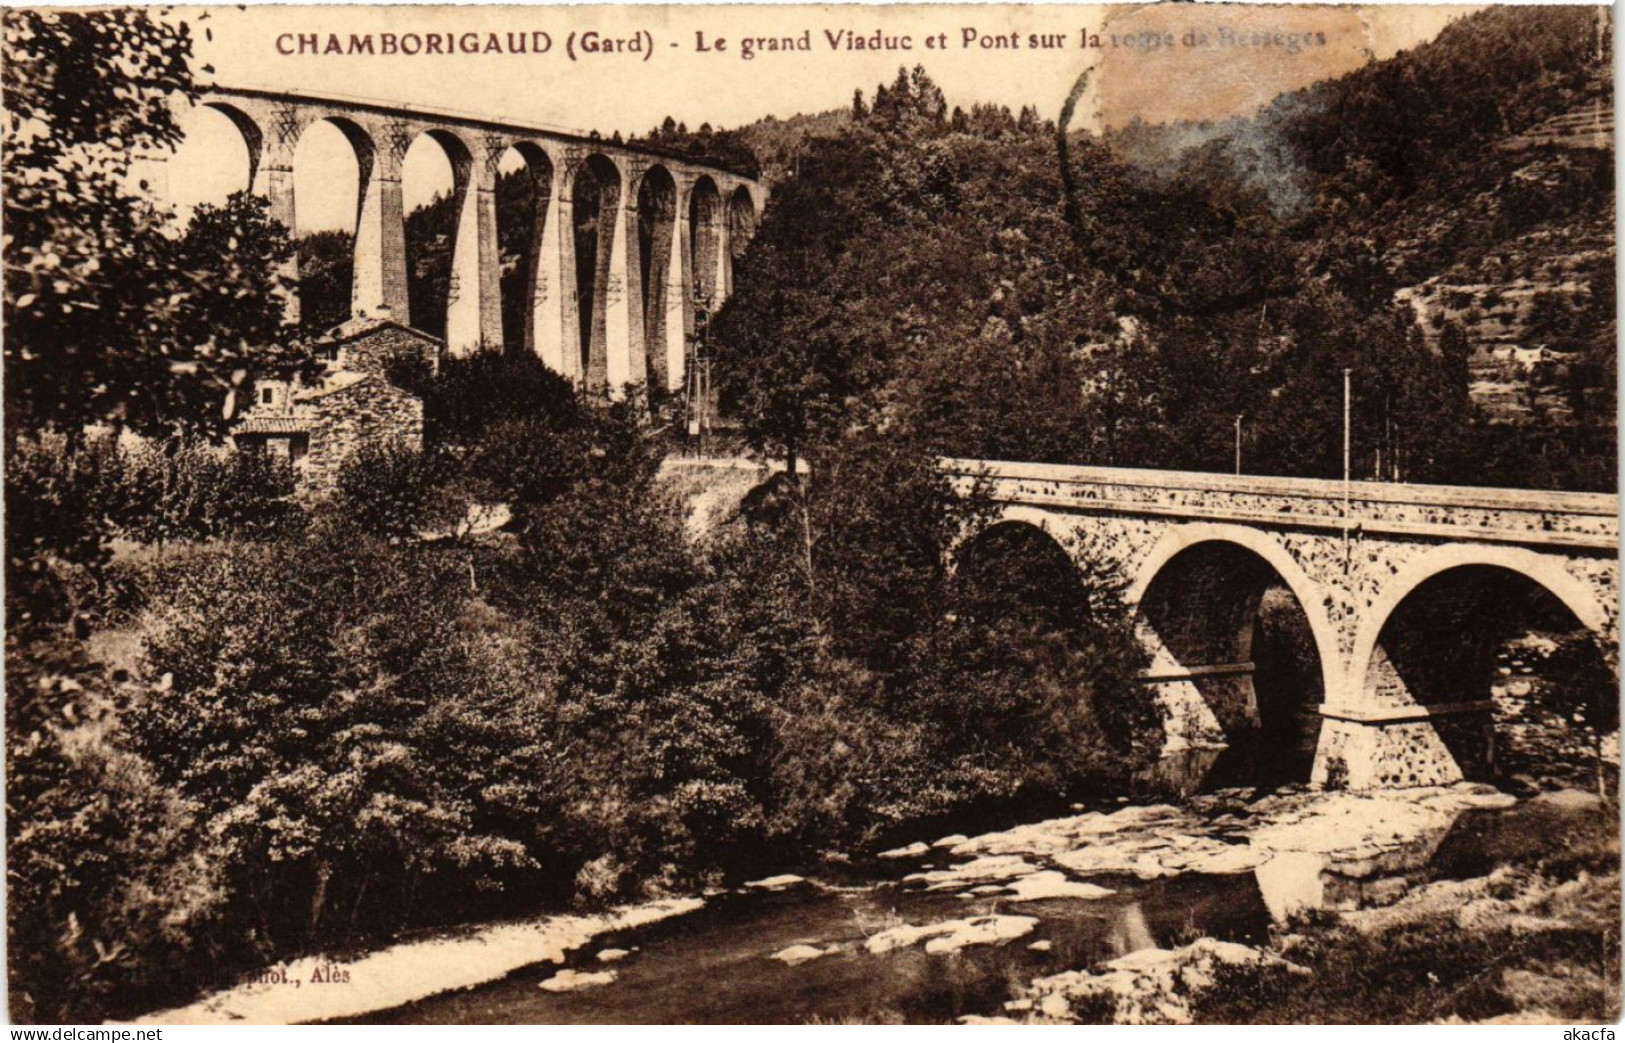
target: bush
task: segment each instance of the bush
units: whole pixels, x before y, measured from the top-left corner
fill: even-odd
[[[37,631],[21,639],[14,623],[7,637],[7,719],[8,963],[12,1020],[30,1022],[95,1022],[173,993],[210,954],[210,941],[224,897],[207,841],[196,825],[193,807],[158,782],[149,764],[123,747],[112,694],[84,661],[76,644]]]
[[[156,544],[217,539],[229,536],[267,536],[294,519],[298,511],[293,502],[296,480],[290,463],[262,453],[232,450],[196,442],[167,446],[145,440],[132,448],[119,448],[110,474],[111,486],[104,494],[113,521],[120,534],[131,540]]]
[[[425,551],[392,552],[383,544],[319,529],[291,544],[228,543],[177,571],[170,591],[143,619],[144,644],[151,672],[171,679],[168,689],[137,702],[127,714],[131,733],[168,784],[198,804],[210,832],[225,842],[224,869],[239,915],[250,915],[257,935],[280,950],[355,931],[372,920],[387,928],[400,927],[421,889],[443,896],[498,887],[503,874],[533,863],[523,844],[484,825],[514,814],[485,791],[522,774],[511,758],[539,744],[520,724],[548,697],[518,663],[482,656],[488,620],[471,620],[463,563]]]

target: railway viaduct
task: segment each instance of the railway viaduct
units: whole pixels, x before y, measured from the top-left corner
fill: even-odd
[[[1283,586],[1301,608],[1319,665],[1321,697],[1311,782],[1358,789],[1448,783],[1473,773],[1494,755],[1491,690],[1501,636],[1492,623],[1529,601],[1545,602],[1573,628],[1584,627],[1617,678],[1619,621],[1617,498],[1612,495],[1274,478],[949,459],[943,463],[958,491],[990,499],[993,520],[968,539],[974,540],[995,526],[1029,526],[1043,532],[1079,563],[1116,572],[1152,661],[1146,677],[1170,712],[1169,747],[1223,745],[1240,730],[1260,724],[1251,642],[1264,591]]]
[[[294,154],[302,135],[318,121],[337,126],[354,150],[360,176],[356,213],[351,315],[387,317],[410,326],[401,170],[408,150],[423,135],[437,141],[450,160],[457,217],[447,318],[447,350],[457,357],[503,343],[496,195],[499,162],[509,149],[517,151],[534,182],[537,203],[523,282],[529,303],[522,341],[551,368],[597,391],[616,394],[630,382],[675,389],[683,384],[687,337],[693,332],[695,295],[718,307],[731,291],[733,263],[752,234],[768,194],[763,182],[651,149],[522,125],[363,101],[214,85],[197,102],[224,114],[239,129],[248,151],[250,189],[270,201],[272,217],[295,230]],[[590,278],[578,278],[577,223],[595,217],[597,233]],[[297,277],[296,260],[284,275]]]

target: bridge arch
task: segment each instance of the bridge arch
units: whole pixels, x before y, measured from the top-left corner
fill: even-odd
[[[252,188],[256,183],[264,157],[264,132],[255,119],[241,107],[219,99],[206,99],[200,103],[199,109],[206,109],[225,117],[240,135],[247,154],[247,170],[242,182],[243,188]]]
[[[726,290],[731,296],[734,274],[734,266],[743,255],[756,231],[758,216],[754,199],[748,187],[739,184],[730,195],[726,210],[728,255],[726,259],[727,269]]]
[[[1176,526],[1138,564],[1126,599],[1134,606],[1137,628],[1153,660],[1146,681],[1158,687],[1171,716],[1170,739],[1173,747],[1229,746],[1235,770],[1261,782],[1309,782],[1321,731],[1319,704],[1336,688],[1340,675],[1339,646],[1322,591],[1280,542],[1260,531],[1237,525],[1201,523]]]
[[[535,142],[521,140],[509,144],[498,157],[495,211],[499,256],[508,254],[510,247],[517,252],[516,262],[510,270],[504,263],[498,280],[504,347],[538,355],[549,368],[563,373],[558,344],[560,334],[557,315],[548,319],[538,304],[558,291],[556,271],[549,271],[544,263],[548,256],[550,222],[556,219],[553,204],[554,165],[546,150]],[[503,181],[509,178],[518,178],[517,191],[509,190]]]
[[[1345,704],[1393,720],[1425,720],[1432,732],[1421,737],[1428,769],[1443,778],[1489,778],[1496,770],[1497,723],[1508,706],[1497,693],[1507,649],[1536,632],[1560,635],[1586,659],[1585,675],[1617,674],[1609,609],[1557,556],[1507,546],[1454,544],[1432,549],[1401,568],[1366,613],[1356,634]],[[1609,716],[1617,728],[1616,680],[1589,717],[1592,725]],[[1380,779],[1387,783],[1415,782],[1407,775]]]
[[[637,199],[640,286],[642,294],[643,342],[647,347],[648,385],[651,390],[665,391],[678,385],[674,376],[682,373],[683,359],[680,349],[673,358],[672,345],[681,346],[681,338],[668,338],[668,325],[674,321],[681,325],[682,311],[671,307],[670,292],[674,277],[681,282],[681,257],[676,253],[677,206],[678,196],[676,180],[666,165],[654,164],[647,169],[639,181]]]
[[[570,273],[577,303],[572,345],[579,354],[577,372],[584,374],[589,389],[607,390],[610,384],[609,343],[607,320],[611,294],[625,293],[625,287],[611,285],[615,247],[620,228],[622,173],[616,162],[604,152],[594,152],[584,157],[574,169],[570,191],[574,249],[574,271]]]
[[[716,181],[709,174],[703,174],[696,179],[689,192],[689,215],[690,252],[693,268],[693,283],[699,295],[710,302],[713,309],[721,304],[725,289],[718,278],[723,260],[721,255],[724,215],[722,198]]]
[[[985,525],[966,532],[950,551],[950,573],[957,577],[969,565],[975,565],[988,548],[1000,542],[1019,542],[1038,550],[1056,564],[1065,563],[1071,571],[1076,571],[1076,562],[1062,540],[1036,512],[1027,516],[1019,510],[1006,512]]]
[[[444,339],[454,355],[483,347],[479,318],[481,277],[478,253],[479,226],[478,195],[474,183],[475,152],[456,130],[430,126],[416,132],[402,157],[400,174],[404,199],[419,194],[409,182],[430,175],[421,156],[426,148],[442,157],[451,177],[446,195],[436,192],[431,201],[403,215],[409,325]],[[444,233],[423,226],[422,210],[447,209],[451,217]],[[443,236],[449,241],[449,254],[431,250],[432,240]]]
[[[1123,619],[1119,586],[1096,581],[1107,576],[1078,561],[1069,532],[1006,516],[971,532],[954,550],[945,594],[944,635],[951,642],[969,640],[973,653],[955,663],[953,687],[982,695],[973,677],[990,682],[988,701],[975,703],[973,729],[993,727],[1002,735],[1025,734],[1039,719],[1047,740],[1080,741],[1079,754],[1094,742],[1094,729],[1109,748],[1123,754],[1154,748],[1165,739],[1154,696],[1135,676],[1145,659],[1131,635],[1115,628]],[[959,721],[970,704],[951,699],[945,708]]]
[[[380,293],[366,288],[382,285],[380,193],[376,176],[377,147],[370,132],[357,122],[341,115],[325,115],[310,120],[294,131],[291,165],[293,234],[298,247],[300,318],[308,326],[319,329],[333,326],[377,305]],[[342,191],[348,182],[352,195],[336,229],[313,197]]]
[[[1351,679],[1364,679],[1381,632],[1399,606],[1426,582],[1452,569],[1471,567],[1499,568],[1518,574],[1540,586],[1564,605],[1584,627],[1605,641],[1608,637],[1609,615],[1598,596],[1564,567],[1563,559],[1521,548],[1489,545],[1454,544],[1433,548],[1400,569],[1365,614],[1355,639],[1350,672]]]
[[[1292,594],[1308,619],[1323,674],[1323,683],[1328,696],[1338,688],[1341,657],[1334,627],[1327,611],[1327,596],[1317,583],[1311,580],[1288,550],[1265,532],[1240,525],[1198,523],[1181,525],[1163,537],[1140,563],[1126,596],[1130,604],[1139,606],[1152,584],[1174,558],[1192,547],[1206,543],[1230,543],[1262,559]]]
[[[252,190],[265,194],[266,187],[262,182],[267,164],[264,135],[260,125],[248,110],[227,102],[206,99],[174,113],[184,136],[171,152],[134,157],[130,173],[137,177],[142,188],[173,208],[178,221],[172,231],[179,236],[200,206],[221,206],[235,193]]]

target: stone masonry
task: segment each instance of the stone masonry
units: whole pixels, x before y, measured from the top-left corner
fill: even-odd
[[[359,319],[340,325],[313,347],[328,362],[322,380],[310,386],[294,381],[263,378],[256,380],[256,403],[240,415],[231,435],[237,447],[285,454],[295,465],[302,490],[319,495],[332,489],[344,464],[361,446],[394,443],[421,447],[423,434],[423,406],[419,398],[388,379],[392,361],[420,360],[431,367],[437,363],[443,344],[434,338],[385,319]]]
[[[322,120],[340,129],[354,150],[361,178],[355,239],[351,316],[389,319],[410,326],[401,172],[407,151],[421,135],[435,139],[450,160],[459,216],[453,242],[452,285],[447,314],[447,349],[456,357],[503,345],[496,197],[497,166],[510,147],[519,153],[536,184],[538,202],[526,281],[531,316],[523,340],[551,368],[597,392],[616,397],[626,385],[660,381],[667,390],[682,388],[696,286],[718,307],[732,286],[732,262],[767,201],[766,184],[653,149],[471,116],[413,110],[371,102],[215,86],[197,102],[227,116],[242,134],[248,153],[252,191],[270,200],[272,217],[296,230],[293,159],[302,134]],[[578,196],[589,192],[599,210],[596,270],[585,310],[576,281],[575,209]],[[646,248],[638,229],[643,217],[654,223],[654,233]],[[296,259],[283,275],[297,278]],[[583,313],[593,318],[583,338]],[[289,312],[297,315],[297,299],[288,300]]]
[[[1325,696],[1313,781],[1357,788],[1447,783],[1461,779],[1464,768],[1489,754],[1490,693],[1482,672],[1483,642],[1473,640],[1476,618],[1508,607],[1467,601],[1450,614],[1421,611],[1431,601],[1451,607],[1443,591],[1462,577],[1505,574],[1547,592],[1595,637],[1598,649],[1618,672],[1618,499],[1612,495],[1272,478],[946,459],[943,464],[961,493],[986,495],[996,508],[996,524],[1028,524],[1043,530],[1078,560],[1105,563],[1120,576],[1153,662],[1147,676],[1173,714],[1172,744],[1222,744],[1233,729],[1257,722],[1250,643],[1259,600],[1270,585],[1285,585],[1305,613],[1318,655]]]

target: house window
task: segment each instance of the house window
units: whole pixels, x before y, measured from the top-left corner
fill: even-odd
[[[265,386],[262,390],[262,403],[267,405],[274,404],[275,398],[275,393],[273,388]]]

